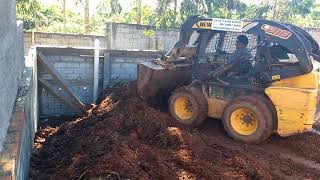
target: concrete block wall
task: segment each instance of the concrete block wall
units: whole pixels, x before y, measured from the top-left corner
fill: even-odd
[[[89,104],[93,103],[93,49],[89,50],[70,48],[37,47],[37,52],[41,52],[45,55],[47,59],[64,79],[70,84],[72,90],[84,104]],[[137,77],[137,64],[150,61],[161,56],[165,52],[153,51],[135,51],[113,50],[101,50],[100,54],[99,75],[99,90],[98,95],[101,95],[105,88],[119,82],[123,82],[135,80]],[[39,99],[40,97],[40,116],[44,117],[58,115],[74,115],[75,112],[52,94],[44,89],[40,89]],[[56,92],[62,90],[62,89],[47,72],[47,70],[38,62],[38,71],[39,77],[47,81],[54,86]]]
[[[0,29],[0,80],[0,91],[1,95],[0,102],[0,179],[14,179],[21,180],[28,179],[29,173],[29,165],[32,149],[38,114],[37,113],[37,84],[33,72],[33,68],[24,68],[25,64],[24,62],[23,31],[23,26],[21,22],[17,24],[16,19],[15,0],[0,0],[0,20],[1,24]]]
[[[112,58],[111,69],[111,77],[110,77],[112,82],[126,81],[135,80],[137,77],[137,64],[149,61],[153,59],[145,58],[137,58],[119,57],[114,57]]]
[[[179,29],[175,28],[163,29],[157,28],[153,26],[141,25],[134,24],[114,23],[106,23],[106,34],[102,36],[94,35],[82,35],[74,34],[56,33],[38,32],[34,32],[28,31],[24,33],[24,42],[25,56],[29,50],[31,46],[56,46],[79,47],[94,47],[94,40],[97,39],[100,41],[100,47],[108,49],[121,49],[126,50],[130,49],[147,50],[154,50],[165,51],[171,48],[176,42],[179,38]],[[154,32],[154,34],[150,36],[145,35],[145,31],[150,30]]]
[[[157,51],[136,51],[116,50],[107,50],[104,57],[104,68],[103,83],[103,87],[106,88],[107,86],[111,86],[117,83],[121,82],[125,82],[132,81],[137,79],[137,65],[140,63],[149,62],[157,58],[161,57],[164,53],[165,52]]]
[[[320,29],[318,28],[305,28],[306,31],[310,33],[310,35],[312,35],[315,40],[320,44]]]
[[[109,41],[108,46],[109,49],[114,49],[131,50],[135,49],[140,50],[155,50],[164,51],[170,49],[175,43],[179,38],[179,29],[174,28],[166,29],[160,29],[153,26],[141,25],[135,24],[113,23],[106,23],[106,35]],[[145,32],[149,30],[154,31],[154,34],[150,36],[145,35]]]
[[[56,46],[77,47],[93,47],[95,39],[98,39],[100,42],[100,47],[105,49],[108,45],[107,36],[89,35],[68,34],[64,33],[58,33],[36,32],[32,32],[28,31],[24,33],[25,40],[24,38],[24,48],[26,53],[27,53],[31,46],[35,46],[39,45],[44,46]]]
[[[76,94],[83,103],[89,104],[93,103],[93,50],[84,51],[80,49],[74,49],[70,48],[66,50],[62,48],[37,48],[37,51],[42,51],[49,61],[62,77],[62,78],[68,82],[71,86],[72,91]],[[49,116],[62,114],[65,115],[74,115],[74,111],[70,108],[64,104],[57,98],[44,89],[42,89],[40,97],[40,112],[42,116]],[[53,79],[50,74],[47,73],[46,69],[39,64],[39,78],[46,80],[55,87],[55,91],[61,91],[62,89]],[[99,89],[99,95],[102,91],[103,63],[103,59],[101,56],[100,60],[99,71],[99,81],[101,85]]]
[[[37,93],[37,83],[35,79],[33,71],[33,67],[26,67],[19,87],[19,92],[16,98],[15,105],[12,112],[9,127],[7,131],[6,140],[4,144],[4,148],[0,155],[0,179],[4,179],[13,180],[13,179],[20,180],[28,179],[29,177],[30,158],[31,158],[34,136],[37,127],[38,117],[37,110],[37,106],[38,100],[36,95]]]
[[[17,25],[16,16],[15,5],[15,1],[0,0],[0,20],[1,24],[0,29],[0,80],[0,94],[2,95],[0,99],[0,151],[2,150],[3,144],[5,140],[7,130],[13,109],[15,100],[18,90],[19,83],[23,69],[24,65],[23,50],[23,41],[22,22]]]

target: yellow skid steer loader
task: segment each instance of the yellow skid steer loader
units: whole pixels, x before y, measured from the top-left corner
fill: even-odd
[[[307,32],[296,26],[268,20],[255,20],[247,21],[213,18],[205,18],[197,16],[189,18],[182,26],[179,40],[175,45],[165,56],[152,62],[138,65],[138,94],[145,99],[150,99],[162,92],[170,93],[169,104],[169,110],[172,116],[181,123],[192,126],[197,126],[208,117],[222,119],[224,127],[230,136],[236,140],[248,143],[259,143],[265,140],[274,132],[283,137],[304,132],[311,130],[313,125],[319,118],[319,81],[320,61],[319,45]]]

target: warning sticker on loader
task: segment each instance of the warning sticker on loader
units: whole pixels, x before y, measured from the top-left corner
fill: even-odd
[[[281,79],[280,75],[274,75],[273,77],[272,75],[272,80],[276,81],[274,80],[280,80]]]

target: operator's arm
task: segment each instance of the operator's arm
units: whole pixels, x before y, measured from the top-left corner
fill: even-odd
[[[247,49],[237,49],[237,50],[233,52],[230,56],[229,60],[214,71],[211,74],[210,72],[211,77],[216,78],[217,78],[234,67],[242,62],[242,61],[250,59],[252,56],[248,51]]]

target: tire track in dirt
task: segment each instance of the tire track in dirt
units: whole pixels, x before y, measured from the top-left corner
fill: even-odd
[[[299,159],[303,158],[307,161],[312,161],[306,164],[320,164],[320,135],[316,133],[312,132],[308,132],[306,133],[300,134],[284,138],[282,138],[278,136],[273,136],[267,141],[270,145],[274,145],[274,147],[279,147],[281,151],[281,149],[287,150],[283,152],[291,152],[287,156],[291,157],[291,154],[295,154],[296,158],[293,159]]]
[[[226,149],[234,151],[242,157],[247,158],[251,162],[256,163],[263,167],[268,171],[272,172],[273,178],[278,179],[303,179],[307,178],[314,179],[319,179],[320,175],[320,164],[316,161],[309,157],[319,156],[319,154],[316,150],[314,153],[308,154],[308,156],[304,156],[300,154],[295,153],[295,151],[299,152],[299,150],[292,149],[292,146],[286,146],[288,143],[291,145],[291,139],[281,138],[274,136],[269,140],[259,145],[247,145],[234,141],[230,138],[227,135],[224,131],[222,126],[219,120],[209,119],[201,128],[200,126],[200,131],[203,135],[203,139],[209,144],[211,142],[218,143]],[[315,140],[320,142],[320,136],[313,134],[308,135],[302,134],[303,137],[299,140],[294,142],[300,145],[306,143],[312,144]],[[311,135],[312,137],[311,142],[309,142]],[[277,142],[273,142],[275,138]]]

